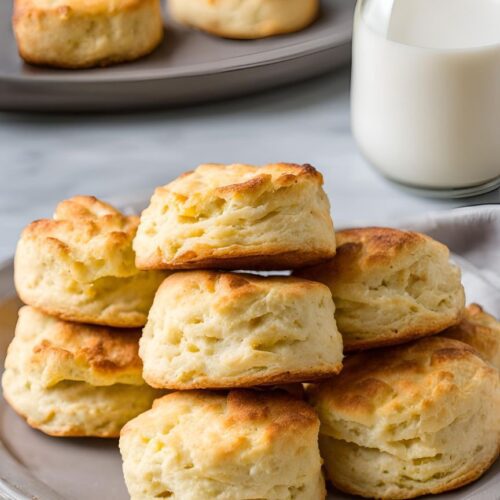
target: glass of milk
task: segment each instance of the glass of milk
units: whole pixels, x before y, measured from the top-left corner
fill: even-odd
[[[364,156],[386,177],[427,195],[458,197],[475,195],[494,189],[500,185],[500,0],[358,0],[354,24],[351,102],[353,134]]]

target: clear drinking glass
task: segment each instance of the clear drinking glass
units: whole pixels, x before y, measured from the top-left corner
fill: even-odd
[[[448,197],[470,196],[489,191],[500,186],[500,0],[358,0],[354,24],[351,102],[353,134],[364,156],[386,177],[425,195]]]

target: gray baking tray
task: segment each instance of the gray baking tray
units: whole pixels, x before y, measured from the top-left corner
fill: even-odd
[[[12,8],[12,0],[0,0],[0,110],[43,111],[91,111],[124,110],[176,106],[226,98],[251,93],[318,75],[349,61],[354,0],[323,0],[320,16],[315,23],[301,32],[259,40],[241,41],[223,39],[185,28],[165,19],[166,30],[165,39],[160,47],[148,57],[135,62],[104,68],[81,70],[65,70],[35,67],[23,63],[18,54],[10,23]]]
[[[82,438],[53,438],[30,428],[21,417],[17,416],[4,400],[0,391],[0,498],[10,500],[128,500],[128,496],[123,479],[117,440],[105,440]],[[12,260],[0,266],[0,374],[3,368],[6,349],[13,335],[20,303],[16,297],[13,285],[13,271]],[[500,459],[478,482],[449,493],[426,498],[437,500],[498,500],[500,496]],[[330,500],[348,500],[354,497],[331,491],[329,496]]]

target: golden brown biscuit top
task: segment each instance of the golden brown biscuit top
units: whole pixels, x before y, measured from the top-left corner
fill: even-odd
[[[203,414],[222,419],[224,427],[230,428],[243,424],[268,425],[270,431],[289,433],[302,430],[306,427],[318,425],[318,418],[312,408],[303,401],[283,391],[275,390],[270,392],[250,390],[232,390],[228,392],[198,391],[190,391],[174,392],[155,401],[153,409],[157,411],[164,407],[179,406],[180,411],[189,412],[192,407]]]
[[[19,312],[19,320],[16,329],[17,352],[25,361],[29,370],[38,374],[39,380],[44,387],[50,387],[64,380],[83,381],[93,385],[110,385],[116,383],[139,385],[143,384],[142,373],[142,363],[138,355],[138,344],[141,332],[134,329],[121,329],[73,323],[56,319],[26,305]]]
[[[135,235],[139,221],[138,216],[126,216],[110,205],[90,196],[76,196],[58,204],[53,219],[44,219],[35,221],[25,228],[21,237],[21,242],[32,242],[40,246],[39,251],[54,253],[56,258],[63,263],[69,261],[73,264],[72,273],[81,280],[94,279],[105,276],[128,277],[138,273],[134,263],[135,257],[132,247],[132,241]]]
[[[261,296],[273,291],[277,293],[286,294],[287,297],[296,297],[316,291],[322,291],[328,295],[332,295],[329,289],[321,283],[290,276],[261,276],[248,273],[237,273],[210,271],[189,271],[172,273],[162,284],[156,294],[160,295],[164,291],[174,295],[190,296],[197,291],[217,294],[219,303],[222,308],[226,305],[228,300],[243,300]]]
[[[313,401],[319,401],[338,416],[370,426],[376,421],[375,416],[397,415],[403,412],[418,411],[418,407],[426,409],[432,415],[432,408],[447,398],[458,396],[461,391],[467,391],[468,383],[475,378],[498,378],[498,373],[481,359],[474,349],[462,342],[442,337],[428,337],[412,343],[396,347],[373,350],[349,356],[344,360],[344,367],[340,375],[310,388]]]
[[[477,304],[471,304],[465,309],[463,318],[459,324],[444,331],[442,335],[462,341],[474,347],[482,356],[485,359],[491,363],[498,369],[500,369],[500,322],[495,317],[485,312],[481,306]]]
[[[487,326],[498,326],[498,320],[493,316],[489,314],[484,311],[483,307],[475,303],[471,303],[466,309],[466,316],[472,320],[474,320],[477,324],[481,324]]]
[[[95,14],[106,13],[110,14],[137,6],[142,0],[16,0],[15,7],[15,12],[19,15],[21,9],[56,10],[62,20],[69,18],[75,12],[80,13]]]
[[[445,248],[443,245],[423,234],[415,232],[382,227],[367,227],[365,228],[359,228],[343,230],[336,233],[338,252],[341,258],[356,258],[359,264],[360,268],[368,268],[380,264],[384,265],[402,254],[406,254],[423,245],[431,244]]]
[[[493,316],[484,311],[484,310],[480,305],[473,303],[468,306],[465,310],[463,319],[461,323],[455,327],[447,330],[447,334],[451,332],[455,329],[470,333],[471,335],[480,334],[482,328],[495,331],[498,335],[498,339],[500,344],[500,322]]]
[[[156,189],[156,194],[161,196],[168,193],[175,194],[181,198],[209,192],[222,198],[228,198],[245,194],[256,195],[267,190],[271,187],[275,190],[301,182],[313,182],[319,185],[323,184],[322,175],[311,165],[305,165],[278,163],[258,167],[250,165],[240,164],[225,165],[221,164],[202,164],[192,171],[185,173],[165,186]]]
[[[390,267],[395,259],[404,257],[427,246],[431,247],[433,251],[449,253],[446,246],[423,234],[415,232],[383,227],[366,227],[343,230],[336,232],[337,252],[335,258],[325,264],[319,265],[317,271],[324,275],[325,271],[333,280],[336,275],[342,274],[344,276],[357,275],[371,269]],[[314,266],[304,270],[304,276],[314,275],[316,269]]]

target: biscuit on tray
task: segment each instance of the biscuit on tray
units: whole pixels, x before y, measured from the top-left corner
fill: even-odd
[[[459,324],[444,331],[439,335],[459,340],[468,344],[478,351],[482,357],[500,371],[500,322],[496,318],[484,311],[482,307],[477,304],[471,304],[465,309],[464,316]]]
[[[298,31],[310,25],[318,15],[319,5],[319,0],[169,0],[167,4],[171,15],[177,22],[205,31],[217,36],[238,39],[252,39]]]
[[[140,342],[140,355],[144,364],[144,378],[153,387],[184,390],[193,389],[247,387],[257,385],[270,385],[313,380],[338,373],[342,365],[342,340],[334,321],[334,306],[329,289],[322,284],[292,277],[263,277],[250,274],[224,273],[205,271],[190,271],[171,274],[159,288]]]
[[[183,500],[220,499],[255,499],[278,500],[293,498],[299,500],[323,500],[326,494],[318,446],[319,421],[313,410],[304,402],[278,391],[270,393],[245,390],[233,390],[229,392],[192,391],[176,392],[155,401],[153,408],[128,423],[121,432],[120,443],[125,479],[132,500],[170,497]]]
[[[205,164],[162,187],[157,188],[147,209],[143,211],[134,246],[137,255],[136,264],[139,269],[198,269],[209,268],[232,269],[289,269],[318,263],[335,255],[335,237],[328,198],[322,188],[323,176],[310,165],[272,164],[261,167],[238,164],[231,165]]]
[[[142,378],[142,364],[138,354],[139,330],[124,330],[66,322],[47,315],[26,305],[20,311],[14,339],[8,349],[2,383],[4,397],[16,411],[26,419],[29,425],[50,435],[59,436],[80,436],[117,437],[121,428],[127,421],[150,408],[154,399],[162,393],[147,386]]]
[[[140,271],[135,267],[132,243],[138,224],[138,217],[124,215],[111,206],[92,197],[78,196],[59,203],[53,219],[44,219],[33,222],[22,233],[15,255],[15,285],[20,298],[26,303],[52,315],[66,320],[120,327],[138,327],[144,325],[157,288],[165,277],[165,273],[154,271]]]
[[[83,68],[106,65],[136,59],[149,53],[160,43],[163,37],[163,24],[160,0],[14,0],[13,27],[21,57],[28,63],[66,68]]]
[[[458,341],[437,336],[421,339],[409,344],[355,354],[346,358],[344,368],[340,375],[309,388],[310,400],[321,419],[320,446],[328,477],[336,487],[346,492],[370,498],[391,499],[404,499],[451,490],[473,481],[482,475],[497,458],[500,447],[500,391],[498,371],[482,360],[470,346]]]
[[[447,247],[425,235],[419,233],[388,228],[368,227],[337,232],[337,255],[327,263],[298,271],[297,275],[325,283],[331,289],[336,308],[335,315],[339,330],[343,335],[345,351],[353,351],[406,342],[412,339],[436,333],[459,322],[463,311],[465,299],[459,269],[449,261],[449,251]]]

